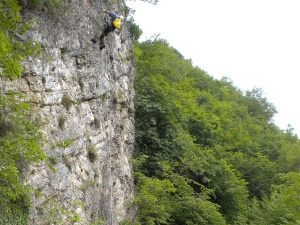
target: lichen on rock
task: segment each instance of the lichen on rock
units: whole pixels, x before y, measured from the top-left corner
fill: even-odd
[[[134,120],[132,112],[134,95],[133,82],[135,73],[132,61],[123,59],[131,58],[133,48],[128,30],[125,25],[119,30],[109,34],[106,40],[106,48],[100,51],[98,43],[94,44],[91,39],[97,37],[104,28],[105,21],[109,17],[102,11],[103,7],[124,15],[124,9],[125,5],[123,1],[83,0],[81,1],[64,1],[64,12],[51,9],[45,3],[35,7],[31,1],[23,1],[23,7],[22,14],[25,21],[36,21],[30,31],[26,33],[25,38],[37,41],[41,44],[43,53],[40,57],[27,60],[23,64],[25,70],[22,78],[16,81],[1,80],[0,88],[3,92],[13,89],[17,89],[27,94],[28,100],[37,106],[39,115],[46,123],[43,128],[43,132],[49,141],[45,147],[46,154],[53,159],[54,172],[46,163],[30,166],[26,174],[27,183],[33,186],[38,194],[34,195],[32,199],[31,219],[30,223],[35,225],[56,223],[69,224],[91,224],[101,220],[106,224],[117,224],[131,213],[126,203],[133,198],[133,180],[130,161],[134,142]],[[59,145],[65,141],[69,142],[67,146]]]

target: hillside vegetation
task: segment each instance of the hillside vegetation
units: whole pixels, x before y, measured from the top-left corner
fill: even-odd
[[[273,224],[300,224],[300,172],[300,143],[292,128],[282,131],[274,124],[272,119],[276,112],[275,108],[264,96],[262,90],[256,89],[244,93],[234,86],[229,79],[216,80],[200,69],[194,66],[164,40],[151,40],[136,44],[135,50],[137,75],[135,83],[136,98],[135,102],[136,112],[136,145],[134,155],[134,163],[136,194],[135,203],[139,209],[137,215],[139,221],[135,224],[172,224],[176,225],[215,224],[249,224],[256,225]]]

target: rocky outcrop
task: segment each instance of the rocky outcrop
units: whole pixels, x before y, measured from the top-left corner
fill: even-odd
[[[26,174],[27,180],[36,190],[33,196],[33,204],[31,212],[31,224],[99,224],[116,225],[130,213],[126,203],[133,197],[133,181],[130,161],[133,148],[134,138],[133,100],[134,94],[133,86],[134,72],[132,61],[132,46],[126,24],[120,30],[110,34],[106,39],[106,48],[100,51],[99,43],[93,44],[90,39],[97,37],[103,29],[107,16],[102,12],[103,8],[125,15],[123,1],[90,0],[70,1],[58,1],[60,5],[47,4],[46,0],[39,6],[23,1],[24,6],[23,15],[26,21],[35,21],[31,31],[24,36],[33,39],[42,44],[43,53],[40,57],[27,60],[24,64],[25,69],[23,78],[13,82],[1,80],[0,87],[3,91],[18,89],[27,94],[28,100],[36,105],[36,111],[45,123],[43,131],[49,142],[45,146],[45,150],[50,159],[50,163],[54,166],[55,172],[45,163],[30,166]]]

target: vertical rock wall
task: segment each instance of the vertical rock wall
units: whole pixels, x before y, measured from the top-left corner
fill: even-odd
[[[24,7],[23,14],[26,21],[36,21],[31,31],[26,34],[26,38],[32,38],[41,43],[44,54],[38,58],[27,60],[24,64],[25,70],[23,78],[12,83],[8,81],[1,80],[0,87],[3,91],[18,89],[27,94],[29,101],[35,103],[37,111],[46,123],[43,130],[49,141],[45,146],[45,150],[55,168],[56,172],[52,171],[46,163],[29,166],[26,181],[36,189],[33,199],[30,224],[102,224],[117,224],[130,213],[125,203],[133,197],[133,180],[130,162],[134,139],[133,102],[134,92],[133,88],[134,70],[132,63],[132,53],[133,49],[125,23],[122,29],[109,34],[106,40],[106,48],[100,51],[99,43],[93,44],[91,39],[99,36],[108,16],[102,12],[103,8],[113,11],[124,16],[124,2],[120,1],[90,0],[73,0],[66,1],[60,0],[62,5],[46,5],[47,1],[42,2],[38,8],[33,7],[32,1],[23,1]]]

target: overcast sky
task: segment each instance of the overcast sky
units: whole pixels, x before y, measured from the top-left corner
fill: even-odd
[[[187,59],[191,59],[194,65],[204,70],[216,79],[220,79],[225,76],[230,78],[235,86],[243,91],[250,90],[255,87],[262,88],[269,102],[273,103],[279,112],[275,117],[275,123],[282,129],[286,129],[289,123],[300,138],[300,106],[299,102],[300,90],[300,0],[160,0],[157,5],[146,4],[138,0],[134,1],[127,0],[125,4],[136,10],[134,18],[144,33],[142,40],[147,39],[156,34],[160,34],[161,38],[165,39]]]

